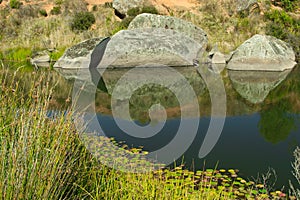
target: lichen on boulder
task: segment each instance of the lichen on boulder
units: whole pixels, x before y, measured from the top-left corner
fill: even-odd
[[[275,71],[282,71],[288,69],[292,69],[296,65],[295,58],[295,54],[293,50],[287,43],[272,36],[262,35],[257,34],[247,40],[240,46],[234,51],[233,55],[228,64],[227,68],[234,70],[252,70]]]
[[[157,15],[155,14],[144,13],[135,17],[130,23],[128,28],[129,30],[139,28],[159,28],[170,29],[181,33],[193,39],[203,46],[205,48],[206,48],[208,41],[207,34],[204,30],[190,22],[177,18],[168,16]]]
[[[89,67],[90,59],[91,54],[96,46],[104,39],[104,37],[100,37],[98,38],[94,38],[87,40],[86,40],[75,45],[66,50],[62,57],[55,63],[54,68],[71,68],[69,69],[76,68],[87,68]]]

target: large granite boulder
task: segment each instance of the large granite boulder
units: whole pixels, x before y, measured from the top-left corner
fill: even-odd
[[[143,66],[156,67],[164,65],[171,66],[185,66],[192,65],[194,59],[196,59],[203,51],[203,46],[194,40],[176,31],[169,29],[148,29],[143,29],[123,30],[112,36],[105,46],[100,44],[107,39],[100,38],[96,38],[82,42],[68,49],[60,59],[55,63],[54,68],[66,68],[70,69],[89,68],[92,62],[93,68],[101,68],[132,67]],[[96,63],[95,60],[99,60]]]
[[[66,51],[60,59],[55,63],[54,68],[64,68],[73,69],[84,68],[88,68],[91,60],[91,54],[96,46],[105,38],[101,37],[99,38],[93,38],[79,43],[66,50]]]
[[[204,30],[203,30],[199,27],[195,26],[193,23],[185,21],[181,19],[173,17],[146,13],[144,13],[135,17],[129,25],[128,29],[145,28],[161,28],[174,30],[179,32],[193,39],[204,47],[206,47],[208,42],[207,35]]]
[[[234,88],[243,98],[250,102],[254,104],[263,102],[269,93],[271,91],[278,86],[281,82],[285,80],[287,76],[291,71],[292,70],[286,70],[282,72],[274,71],[242,71],[228,70],[228,74]]]
[[[140,8],[145,6],[146,5],[151,5],[149,1],[150,0],[113,0],[112,5],[116,12],[122,15],[126,16],[127,13],[129,9],[140,7]]]
[[[252,70],[275,71],[282,71],[288,69],[292,69],[296,65],[295,58],[295,54],[292,48],[288,44],[283,41],[271,36],[261,35],[257,34],[243,43],[240,47],[237,48],[228,64],[227,68],[234,70]]]
[[[158,65],[177,66],[185,66],[193,64],[193,59],[200,57],[205,47],[193,39],[181,33],[171,29],[157,28],[143,28],[141,29],[123,30],[114,35],[108,43],[100,65],[97,67],[104,67],[108,66],[113,67],[132,67],[149,65],[151,67]]]

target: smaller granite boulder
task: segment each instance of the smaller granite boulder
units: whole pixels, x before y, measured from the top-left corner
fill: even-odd
[[[283,41],[271,36],[261,35],[257,34],[243,43],[242,45],[235,50],[231,59],[228,64],[227,68],[234,70],[252,70],[275,71],[282,71],[288,69],[292,69],[296,65],[295,58],[295,54],[292,48],[288,44]]]
[[[133,19],[129,25],[128,29],[145,28],[159,28],[170,29],[181,33],[188,37],[192,38],[194,40],[200,44],[205,48],[206,48],[208,41],[206,32],[204,30],[190,22],[188,22],[178,18],[167,16],[158,15],[154,14],[144,13],[137,16]]]
[[[84,41],[77,44],[66,50],[66,51],[62,57],[55,63],[54,68],[67,68],[72,69],[85,68],[89,68],[89,66],[91,58],[91,54],[96,46],[105,38],[99,37],[101,38],[95,38]]]
[[[31,64],[36,67],[49,67],[50,65],[51,58],[50,57],[49,52],[45,51],[41,51],[43,52],[39,52],[30,59]]]
[[[226,64],[226,62],[224,54],[220,53],[221,52],[217,52],[215,53],[214,53],[212,57],[212,61],[210,61],[214,64]]]

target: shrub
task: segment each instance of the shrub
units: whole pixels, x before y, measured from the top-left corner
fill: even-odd
[[[45,17],[49,16],[48,15],[45,9],[41,9],[40,11],[39,9],[39,14]]]
[[[16,0],[10,0],[10,7],[13,9],[19,9],[22,4],[20,1]]]
[[[95,21],[95,16],[90,12],[79,12],[81,13],[76,13],[72,21],[71,25],[71,29],[73,30],[77,30],[82,31],[87,30],[94,24],[96,20]]]
[[[299,60],[300,49],[299,45],[300,41],[300,36],[299,32],[300,26],[300,21],[299,19],[295,19],[289,15],[289,14],[284,11],[281,11],[276,10],[266,13],[266,17],[269,22],[266,27],[266,34],[271,35],[287,42],[292,46],[296,54],[296,59]]]
[[[154,6],[146,6],[141,8],[139,7],[132,8],[127,11],[127,15],[129,15],[125,18],[124,18],[120,24],[113,32],[117,32],[115,31],[118,30],[127,29],[130,23],[134,18],[135,17],[140,14],[144,13],[159,14],[157,10]]]
[[[275,6],[279,6],[283,8],[284,10],[289,11],[291,12],[296,10],[298,6],[297,4],[297,0],[276,0],[272,1]]]
[[[56,7],[52,7],[54,8],[50,11],[51,15],[57,15],[61,14],[61,7],[59,6],[54,6]]]
[[[113,8],[112,2],[105,2],[104,5],[105,8]]]
[[[146,6],[141,8],[139,7],[132,8],[127,11],[127,15],[130,16],[134,17],[140,14],[145,13],[158,14],[158,13],[157,9],[153,6]]]
[[[93,12],[94,10],[94,12],[98,10],[98,9],[97,5],[93,5],[92,10]]]
[[[134,16],[132,17],[139,15],[137,14],[141,14],[141,9],[138,7],[134,7],[136,8],[132,8],[127,11],[127,15],[130,16]]]
[[[144,13],[159,14],[158,10],[153,6],[146,6],[142,8],[141,12]]]

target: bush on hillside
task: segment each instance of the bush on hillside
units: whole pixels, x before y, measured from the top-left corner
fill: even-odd
[[[140,14],[144,13],[159,14],[158,10],[153,6],[146,6],[141,8],[139,7],[132,8],[127,11],[127,15],[133,17],[134,17]]]
[[[45,9],[41,9],[40,11],[39,9],[39,14],[42,16],[47,17],[48,15],[46,10]]]
[[[57,6],[53,7],[53,8],[50,12],[51,15],[57,15],[61,14],[61,7],[60,6]]]
[[[75,15],[73,19],[71,24],[71,28],[73,31],[76,30],[82,31],[87,30],[94,24],[96,20],[94,15],[90,12],[82,12],[75,14]]]
[[[20,1],[16,0],[10,0],[10,7],[13,9],[19,9],[22,4]]]
[[[300,27],[300,20],[292,17],[287,13],[283,11],[274,10],[269,12],[265,15],[267,19],[269,22],[267,25],[266,29],[266,33],[282,40],[283,40],[288,43],[292,46],[294,50],[296,55],[296,59],[299,60],[300,56],[300,32],[299,34]]]
[[[299,1],[297,0],[274,0],[272,1],[273,5],[282,7],[285,10],[291,12],[295,11],[298,7],[299,5]]]

